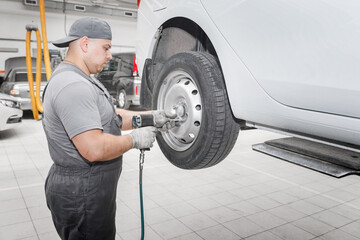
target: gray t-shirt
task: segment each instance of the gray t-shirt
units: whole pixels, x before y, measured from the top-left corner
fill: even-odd
[[[111,122],[116,120],[119,128],[121,123],[114,112],[114,109],[108,99],[110,95],[100,82],[94,78],[88,76],[75,66],[67,63],[61,63],[54,72],[49,82],[45,92],[43,104],[44,112],[42,123],[48,141],[49,151],[54,163],[63,167],[69,167],[76,168],[87,167],[89,162],[81,156],[75,147],[71,139],[78,134],[93,129],[101,129],[105,133],[110,133],[114,134],[111,128]]]

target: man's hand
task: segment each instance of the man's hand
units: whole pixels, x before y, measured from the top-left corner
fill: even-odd
[[[176,126],[175,121],[171,121],[171,119],[175,119],[177,116],[177,114],[176,113],[166,112],[163,110],[155,110],[157,111],[152,111],[152,115],[154,116],[154,125],[162,131],[166,131]]]
[[[153,145],[154,140],[155,142],[155,137],[157,130],[155,127],[142,127],[144,128],[139,128],[134,130],[130,133],[131,139],[132,137],[133,144],[132,148],[142,149],[147,148],[151,148]]]

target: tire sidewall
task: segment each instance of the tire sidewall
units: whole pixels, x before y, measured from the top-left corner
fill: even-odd
[[[214,84],[208,81],[207,78],[211,73],[204,71],[203,66],[195,56],[189,53],[185,52],[183,53],[177,54],[170,58],[163,67],[159,75],[158,81],[154,85],[153,109],[157,108],[158,95],[161,86],[165,78],[172,72],[178,70],[184,71],[190,75],[199,89],[202,105],[202,122],[201,122],[199,134],[191,147],[184,151],[180,152],[177,151],[168,146],[161,134],[157,134],[157,140],[161,149],[166,157],[175,165],[181,168],[190,168],[186,166],[198,166],[206,158],[207,154],[211,149],[211,142],[207,139],[213,139],[215,131],[211,131],[217,126],[215,121],[217,114],[214,107],[215,103],[213,95],[215,89],[218,89],[218,84]],[[215,71],[220,71],[220,69],[212,69]]]

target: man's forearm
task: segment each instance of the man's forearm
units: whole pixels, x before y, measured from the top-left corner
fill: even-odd
[[[113,159],[119,157],[132,148],[133,142],[131,136],[129,135],[118,136],[110,134],[104,133],[98,129],[90,130],[77,135],[72,140],[75,146],[78,150],[81,155],[86,159],[91,162],[100,161],[105,161]]]

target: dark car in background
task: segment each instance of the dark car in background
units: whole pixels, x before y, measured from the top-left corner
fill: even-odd
[[[0,90],[1,93],[8,94],[14,97],[15,100],[21,103],[21,110],[32,110],[27,72],[26,63],[25,57],[13,57],[15,58],[10,58],[6,60],[5,65],[5,77],[1,85]],[[45,87],[47,82],[46,79],[46,75],[45,68],[41,68],[41,76],[40,97],[42,94],[43,90]],[[34,85],[34,89],[36,89],[36,59],[32,57],[32,63],[33,69],[32,67]]]
[[[112,97],[115,98],[116,105],[120,108],[126,109],[133,105],[140,105],[140,79],[137,73],[137,67],[135,61],[135,53],[131,52],[124,53],[119,53],[113,54],[112,58],[107,64],[102,71],[94,76],[106,87]]]

